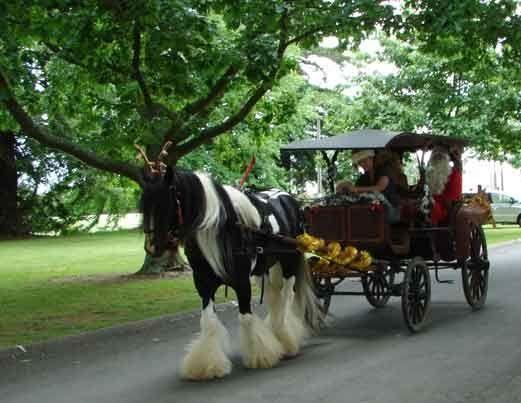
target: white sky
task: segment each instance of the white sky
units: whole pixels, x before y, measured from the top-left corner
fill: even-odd
[[[357,96],[360,87],[353,80],[362,74],[377,75],[386,75],[398,73],[398,67],[391,63],[375,61],[359,66],[346,62],[339,64],[327,57],[311,55],[304,59],[310,63],[301,63],[301,67],[311,84],[324,88],[332,89],[338,86],[345,86],[344,93],[347,96]],[[376,56],[383,49],[380,43],[377,39],[366,39],[361,42],[359,50],[372,56]],[[338,46],[338,39],[332,36],[324,38],[320,46],[326,48],[334,48]]]

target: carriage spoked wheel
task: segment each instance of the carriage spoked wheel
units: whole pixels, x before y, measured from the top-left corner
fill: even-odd
[[[430,308],[431,290],[431,283],[429,270],[424,260],[420,257],[415,257],[409,263],[405,271],[402,287],[402,311],[405,322],[410,331],[414,333],[420,331],[424,326]]]
[[[472,223],[470,234],[470,257],[463,264],[461,269],[463,288],[466,300],[473,310],[477,310],[483,307],[486,300],[488,288],[488,279],[489,265],[486,239],[482,227]]]
[[[335,284],[330,277],[323,277],[313,276],[313,280],[316,294],[319,299],[322,300],[322,310],[326,315],[329,310],[331,302],[332,294],[335,288]]]
[[[374,307],[379,308],[384,307],[387,303],[391,295],[395,274],[393,269],[387,263],[379,263],[374,271],[365,274],[361,277],[363,290],[367,301]]]
[[[341,280],[339,279],[334,279],[328,276],[323,276],[316,272],[310,272],[313,283],[313,286],[315,294],[318,299],[322,300],[322,311],[326,314],[328,313],[331,301],[332,294],[334,293],[335,287]],[[311,267],[317,262],[319,258],[315,257],[311,257],[307,259],[308,266]]]

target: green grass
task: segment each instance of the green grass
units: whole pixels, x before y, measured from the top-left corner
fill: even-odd
[[[489,225],[485,225],[485,232],[488,246],[517,239],[521,239],[521,228],[517,225],[497,225],[497,228],[493,228]]]
[[[137,232],[120,232],[99,234],[0,242],[0,348],[36,342],[146,318],[196,309],[201,304],[194,289],[191,276],[185,275],[177,277],[154,278],[128,277],[139,269],[143,260],[143,235]],[[223,299],[220,289],[219,300]]]

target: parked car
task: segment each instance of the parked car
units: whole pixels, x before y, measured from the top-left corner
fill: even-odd
[[[496,221],[502,223],[515,223],[521,226],[521,202],[511,195],[501,192],[490,192],[491,203],[493,215]]]

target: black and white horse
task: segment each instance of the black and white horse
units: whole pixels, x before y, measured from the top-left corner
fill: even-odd
[[[239,305],[240,341],[244,365],[251,368],[269,368],[275,366],[281,358],[296,355],[309,331],[320,326],[322,318],[321,312],[312,288],[309,273],[306,269],[304,257],[299,253],[286,253],[274,251],[272,255],[259,255],[253,247],[249,253],[236,253],[244,243],[243,234],[236,224],[240,223],[256,229],[269,229],[273,232],[293,237],[302,232],[302,222],[300,210],[295,200],[287,193],[276,191],[247,194],[232,187],[219,185],[205,175],[169,168],[164,175],[148,180],[144,187],[142,202],[147,253],[156,256],[162,256],[172,238],[183,239],[187,257],[192,268],[195,285],[202,300],[201,331],[188,347],[182,366],[182,377],[195,380],[222,377],[231,372],[231,363],[228,357],[229,337],[225,328],[218,318],[214,308],[214,296],[218,287],[224,284],[232,288],[236,293]],[[251,286],[250,279],[252,275],[264,277],[268,314],[265,320],[261,320],[251,309]]]

